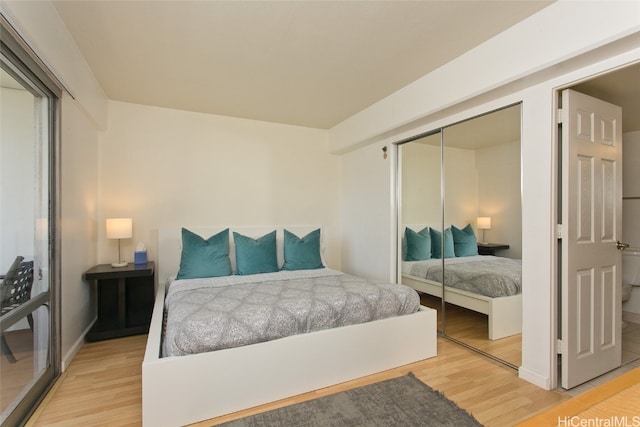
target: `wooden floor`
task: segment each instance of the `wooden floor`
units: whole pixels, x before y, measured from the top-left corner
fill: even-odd
[[[22,394],[24,389],[28,387],[33,380],[34,376],[33,353],[33,332],[30,329],[8,332],[4,334],[7,343],[16,361],[11,364],[5,354],[0,355],[0,376],[2,380],[0,383],[0,411],[4,411]]]
[[[485,426],[510,426],[570,399],[567,395],[558,391],[546,391],[518,378],[515,371],[442,338],[438,338],[438,356],[416,363],[270,404],[195,424],[199,426],[208,426],[297,402],[307,400],[413,372],[420,379],[470,412]],[[51,392],[37,410],[27,426],[139,426],[141,422],[141,365],[147,336],[143,335],[85,344]]]
[[[570,425],[561,421],[572,417],[576,420],[604,419],[619,420],[625,416],[632,422],[640,418],[640,367],[573,398],[560,391],[546,391],[518,378],[515,371],[439,336],[436,357],[374,375],[195,424],[192,426],[210,426],[260,412],[323,396],[413,372],[422,381],[439,391],[475,416],[485,426],[513,426],[523,422],[522,427]],[[137,336],[84,344],[81,350],[29,421],[27,426],[141,426],[141,367],[146,341],[146,335]],[[7,371],[2,371],[3,391],[8,383]],[[15,349],[19,350],[17,344],[12,342]]]
[[[146,335],[142,335],[93,343],[85,343],[66,371],[56,383],[27,425],[50,426],[140,426],[142,417],[141,404],[141,367],[146,341]]]
[[[522,338],[519,334],[495,340],[488,339],[488,316],[471,310],[447,303],[445,307],[446,317],[446,334],[458,341],[482,351],[508,363],[515,367],[521,366],[522,356]],[[420,293],[422,305],[436,309],[438,316],[438,330],[442,330],[441,299],[437,297]]]
[[[540,427],[577,425],[575,426],[588,425],[635,426],[640,425],[640,367],[632,371],[615,378],[606,383],[573,398],[518,425],[518,427]]]

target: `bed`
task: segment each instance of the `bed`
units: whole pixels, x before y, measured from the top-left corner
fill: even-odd
[[[144,426],[172,426],[189,424],[325,387],[435,356],[436,352],[436,311],[421,306],[415,313],[295,335],[277,339],[213,351],[197,352],[191,354],[162,357],[164,312],[168,278],[178,271],[181,249],[181,228],[158,230],[158,283],[153,315],[142,370],[142,409]],[[282,264],[282,227],[237,227],[232,229],[245,235],[257,237],[278,228],[278,263]],[[192,231],[202,236],[211,236],[223,228],[193,227]],[[319,227],[285,227],[299,236]],[[228,257],[237,269],[232,238]]]
[[[492,256],[476,255],[470,256],[445,258],[444,277],[446,285],[445,302],[488,315],[488,339],[494,340],[522,333],[521,260]],[[401,263],[401,282],[420,292],[442,298],[443,294],[442,284],[443,270],[442,258],[416,261],[404,261],[405,244],[403,239],[403,259]],[[412,231],[427,228],[422,225],[407,225]]]

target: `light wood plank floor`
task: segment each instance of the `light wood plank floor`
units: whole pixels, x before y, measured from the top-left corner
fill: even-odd
[[[5,338],[10,349],[17,362],[10,363],[4,354],[0,355],[0,411],[5,411],[33,380],[34,376],[33,349],[33,332],[29,329],[14,331],[5,333]]]
[[[517,427],[549,427],[573,425],[608,425],[633,426],[640,424],[640,367],[609,381],[527,420]],[[599,424],[597,420],[601,420]]]
[[[411,371],[420,379],[432,387],[442,392],[450,399],[473,414],[485,426],[510,426],[570,399],[567,395],[558,391],[546,391],[518,378],[515,371],[439,337],[437,357],[302,395],[199,423],[195,426],[208,426],[260,412],[403,375]],[[141,365],[147,336],[143,335],[92,343],[86,343],[29,422],[27,426],[139,426],[141,422]]]
[[[522,345],[522,339],[521,334],[514,335],[496,340],[490,340],[488,337],[488,316],[484,314],[480,313],[447,303],[445,308],[446,312],[446,329],[447,335],[457,340],[517,367],[521,365],[522,355],[521,349]],[[434,308],[438,314],[438,329],[441,330],[442,326],[441,311],[442,307],[440,298],[425,294],[421,294],[421,304],[428,307]]]

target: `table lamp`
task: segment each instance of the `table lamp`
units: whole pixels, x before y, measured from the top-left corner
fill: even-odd
[[[118,261],[111,264],[112,267],[124,267],[128,265],[128,262],[122,261],[121,252],[121,239],[132,237],[132,218],[106,218],[106,237],[109,239],[118,239]]]
[[[478,230],[482,230],[482,239],[481,243],[485,243],[485,238],[484,234],[486,229],[491,229],[491,217],[477,217],[477,226]]]

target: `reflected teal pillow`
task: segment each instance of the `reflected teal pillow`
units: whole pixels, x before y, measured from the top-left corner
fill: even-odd
[[[276,230],[256,239],[233,232],[235,247],[237,275],[249,275],[253,274],[274,272],[278,271],[276,244]]]
[[[312,231],[302,238],[298,237],[294,234],[285,229],[284,232],[284,261],[283,270],[290,270],[316,269],[324,267],[321,257],[320,248],[320,229]]]
[[[226,276],[232,273],[229,257],[229,229],[226,229],[219,233],[205,240],[200,236],[182,227],[182,246],[180,266],[177,279],[185,279]]]
[[[470,224],[469,224],[462,229],[459,229],[453,225],[451,227],[453,238],[455,257],[462,257],[478,255],[477,240],[473,230]]]
[[[407,227],[405,230],[405,245],[406,243],[405,261],[417,261],[430,259],[432,255],[432,246],[429,226],[418,232],[417,232]]]
[[[442,233],[439,231],[432,228],[430,230],[430,234],[432,245],[432,258],[443,258],[441,253],[442,249]],[[450,227],[444,230],[444,258],[451,258],[455,257],[453,237]]]

